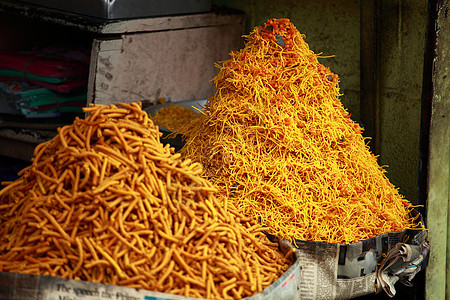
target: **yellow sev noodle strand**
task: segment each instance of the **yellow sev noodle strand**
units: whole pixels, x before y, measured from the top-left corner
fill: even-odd
[[[361,127],[353,121],[339,99],[338,77],[318,61],[319,56],[310,50],[302,35],[288,19],[271,19],[263,26],[257,27],[249,34],[244,49],[230,53],[231,58],[219,65],[220,71],[214,79],[215,92],[207,101],[199,118],[177,131],[188,137],[186,144],[182,151],[186,156],[203,164],[205,168],[205,175],[219,188],[220,192],[239,208],[241,212],[258,220],[270,228],[269,232],[284,238],[292,238],[311,241],[349,244],[385,233],[403,230],[413,225],[412,206],[389,181],[383,168],[378,165],[376,157],[371,153],[361,132]]]
[[[168,130],[175,131],[183,127],[183,125],[190,122],[194,120],[198,117],[198,114],[188,107],[184,107],[177,104],[170,104],[158,110],[152,118],[153,122],[158,125],[167,128]]]
[[[215,197],[216,187],[200,176],[202,169],[200,165],[181,158],[180,154],[173,154],[173,149],[160,143],[160,133],[138,103],[107,106],[96,105],[85,108],[87,119],[76,119],[73,124],[62,127],[55,138],[36,147],[31,165],[20,172],[20,178],[0,191],[0,272],[14,272],[47,275],[119,285],[208,299],[238,299],[252,295],[271,285],[291,264],[278,250],[277,245],[269,241],[262,232],[265,228]]]

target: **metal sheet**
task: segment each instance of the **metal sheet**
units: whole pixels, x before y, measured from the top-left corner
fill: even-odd
[[[22,0],[31,4],[38,5],[93,17],[105,19],[118,19],[131,18],[148,17],[200,13],[210,11],[210,0],[172,0],[168,1],[158,0],[69,0],[65,1],[57,0]]]

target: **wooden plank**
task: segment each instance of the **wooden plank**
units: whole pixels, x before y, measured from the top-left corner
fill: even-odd
[[[431,249],[429,264],[426,274],[426,299],[448,299],[450,295],[450,249],[449,245],[450,239],[449,207],[450,198],[449,194],[450,178],[450,134],[449,130],[450,104],[450,82],[448,78],[450,74],[450,20],[448,19],[449,1],[437,1],[435,29],[436,38],[435,53],[433,64],[434,71],[432,77],[433,93],[432,97],[429,136],[428,182],[427,199],[427,219]]]
[[[116,65],[121,56],[123,41],[122,39],[94,39],[91,52],[91,58],[87,96],[87,103],[91,103],[95,102],[95,98],[102,99],[109,99],[109,100],[97,103],[109,103],[120,101],[109,92],[110,87],[109,83],[110,79],[114,77],[113,73],[119,74],[122,71]]]
[[[202,27],[213,27],[231,24],[244,24],[245,16],[243,13],[238,13],[226,14],[215,12],[207,13],[166,17],[160,17],[140,19],[133,19],[106,23],[99,29],[101,34],[112,34],[129,32],[133,32],[171,30],[191,28]]]
[[[0,136],[0,155],[13,158],[18,159],[25,161],[30,161],[33,156],[34,149],[37,145],[37,143],[32,143],[26,142],[12,138],[6,138]]]
[[[94,39],[92,43],[90,59],[89,75],[88,79],[89,77],[87,88],[87,104],[93,103],[94,101],[95,80],[95,76],[97,68],[97,64],[99,59],[98,55],[99,53],[101,41]]]
[[[229,51],[240,49],[242,41],[241,37],[243,28],[242,24],[232,24],[212,27],[206,27],[123,35],[120,39],[98,40],[94,45],[98,50],[95,69],[90,72],[95,74],[95,78],[90,78],[93,85],[93,98],[96,103],[107,104],[120,101],[128,102],[137,101],[155,101],[162,97],[176,101],[205,99],[210,96],[213,89],[212,79],[218,71],[214,64],[229,58]]]

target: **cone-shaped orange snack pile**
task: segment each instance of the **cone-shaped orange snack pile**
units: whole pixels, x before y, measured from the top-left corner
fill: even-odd
[[[318,55],[310,50],[302,35],[288,19],[272,19],[249,34],[244,48],[231,54],[231,58],[223,63],[218,74],[214,79],[215,93],[206,101],[202,117],[179,131],[188,137],[183,153],[188,157],[203,164],[206,176],[245,214],[260,221],[270,228],[270,232],[284,238],[293,238],[312,241],[339,243],[352,243],[384,233],[402,230],[412,225],[411,204],[403,198],[385,176],[385,171],[378,165],[376,157],[370,152],[358,124],[353,121],[339,99],[338,77],[318,61]]]
[[[200,165],[183,159],[159,141],[160,133],[139,105],[134,103],[107,106],[97,105],[86,108],[88,115],[86,119],[76,119],[73,124],[62,127],[55,138],[36,147],[32,164],[21,172],[21,177],[0,191],[0,271],[48,275],[106,283],[209,299],[238,299],[255,294],[272,283],[289,267],[290,263],[261,232],[261,226],[215,198],[215,188],[206,180],[199,176],[202,170]]]

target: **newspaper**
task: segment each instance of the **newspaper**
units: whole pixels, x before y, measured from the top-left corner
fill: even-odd
[[[129,300],[192,300],[197,299],[183,296],[120,286],[54,277],[14,273],[0,272],[0,299],[21,300],[26,300],[30,299],[37,300]],[[261,292],[245,299],[248,300],[284,300],[299,299],[300,272],[301,268],[300,265],[301,261],[298,258],[291,267],[276,281]]]
[[[398,281],[399,281],[408,286],[412,285],[411,281],[419,271],[425,268],[427,264],[427,260],[429,256],[430,246],[427,240],[427,232],[423,231],[417,236],[420,240],[416,243],[413,244],[401,243],[396,244],[393,249],[391,249],[383,261],[377,274],[376,284],[377,292],[383,290],[391,297],[395,296],[396,292],[394,285]]]
[[[429,248],[426,231],[419,231],[406,230],[398,232],[388,233],[356,243],[348,245],[313,242],[298,240],[292,241],[284,239],[279,239],[275,236],[269,236],[270,240],[279,242],[284,253],[292,247],[296,247],[296,255],[301,262],[299,294],[299,298],[308,300],[343,299],[351,299],[384,291],[392,298],[396,292],[394,286],[398,280],[409,287],[415,274],[426,267],[426,262],[429,255]],[[409,244],[402,242],[409,239]]]

